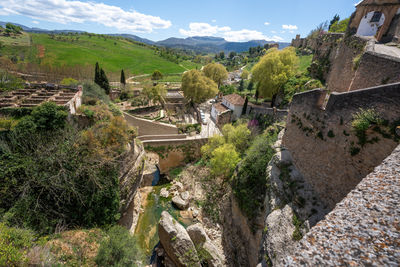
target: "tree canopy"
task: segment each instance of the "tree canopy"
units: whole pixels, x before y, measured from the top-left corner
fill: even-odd
[[[126,80],[124,71],[122,68],[121,72],[120,83],[124,85],[126,85]]]
[[[195,103],[200,103],[208,99],[214,97],[218,93],[218,89],[216,84],[214,81],[207,77],[201,72],[197,70],[191,70],[186,72],[185,72],[182,78],[182,89],[186,98],[187,99]]]
[[[163,105],[166,94],[167,91],[163,85],[158,84],[158,85],[150,87],[145,88],[144,87],[143,92],[147,97],[148,99],[153,101],[153,103],[159,103]]]
[[[339,33],[343,33],[346,32],[350,19],[351,18],[346,18],[346,19],[339,21],[334,22],[331,26],[329,30],[329,32]]]
[[[222,82],[228,78],[228,73],[226,69],[223,65],[216,63],[210,63],[203,68],[203,72],[205,75],[207,77],[213,80],[218,86],[218,88],[221,86]]]
[[[162,74],[159,70],[155,70],[152,75],[151,78],[153,80],[158,80],[162,79],[163,75]]]
[[[294,76],[298,58],[296,55],[295,48],[289,47],[282,50],[279,50],[275,48],[268,50],[267,52],[253,68],[252,70],[253,76],[253,80],[258,83],[257,86],[260,95],[264,97],[271,97],[277,94],[282,87],[293,74]]]

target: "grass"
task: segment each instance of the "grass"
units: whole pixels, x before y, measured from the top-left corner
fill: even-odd
[[[174,73],[183,72],[184,68],[174,63],[155,55],[153,50],[146,47],[139,46],[123,39],[119,40],[114,38],[106,39],[96,36],[90,37],[85,35],[81,35],[79,41],[73,43],[69,42],[59,41],[52,39],[47,34],[32,34],[34,45],[43,45],[45,48],[45,56],[42,63],[60,66],[64,64],[70,66],[84,64],[94,65],[97,61],[105,70],[114,72],[122,70],[121,68],[127,69],[136,74],[151,73],[157,69],[164,73]]]
[[[35,63],[54,67],[93,66],[97,61],[106,72],[120,73],[121,69],[134,75],[147,74],[151,74],[156,69],[160,71],[164,74],[174,74],[181,73],[189,69],[198,67],[201,65],[187,61],[177,64],[159,56],[155,52],[151,47],[137,44],[121,38],[113,37],[109,37],[105,38],[100,36],[78,35],[69,36],[59,35],[63,40],[58,40],[59,37],[52,39],[50,35],[44,34],[29,34],[25,33],[15,39],[11,37],[0,37],[0,41],[5,45],[0,51],[2,55],[7,58],[13,56],[18,57],[19,63]],[[33,40],[30,45],[30,38]]]
[[[308,67],[310,66],[312,61],[313,55],[306,55],[302,56],[299,56],[298,72],[301,73],[302,73],[306,72]]]

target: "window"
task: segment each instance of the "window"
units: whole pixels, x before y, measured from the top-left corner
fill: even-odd
[[[382,13],[380,12],[374,12],[374,13],[370,21],[371,23],[375,23],[379,22],[382,16]]]

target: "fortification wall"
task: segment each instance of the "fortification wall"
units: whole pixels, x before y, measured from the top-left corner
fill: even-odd
[[[166,173],[170,170],[196,160],[200,158],[201,154],[201,147],[208,142],[208,138],[203,138],[199,139],[185,139],[163,140],[156,140],[142,141],[146,151],[157,153],[159,156],[159,168],[161,173]]]
[[[137,118],[129,114],[125,113],[124,112],[124,117],[129,125],[138,128],[138,134],[139,136],[148,135],[161,135],[178,134],[179,132],[177,127],[172,125],[169,125],[157,122],[153,122],[148,120],[142,119]]]
[[[380,54],[372,51],[367,51],[362,57],[354,78],[350,87],[350,91],[373,86],[379,86],[379,85],[392,83],[400,81],[400,58],[397,58]]]
[[[331,208],[342,199],[369,173],[387,157],[397,145],[393,126],[400,123],[400,83],[344,93],[332,93],[324,110],[324,102],[327,91],[318,89],[294,95],[287,121],[287,126],[283,141],[284,146],[291,152],[296,166],[304,176],[306,180],[320,196],[323,201]],[[378,112],[382,118],[389,122],[388,127],[383,127],[374,131],[372,127],[366,132],[367,142],[362,146],[351,125],[355,113],[359,112],[360,108],[367,109],[371,108]],[[391,125],[393,129],[389,129]]]

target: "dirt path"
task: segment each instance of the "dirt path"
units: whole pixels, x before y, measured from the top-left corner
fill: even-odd
[[[38,45],[38,58],[44,58],[45,54],[45,47],[42,45]]]

